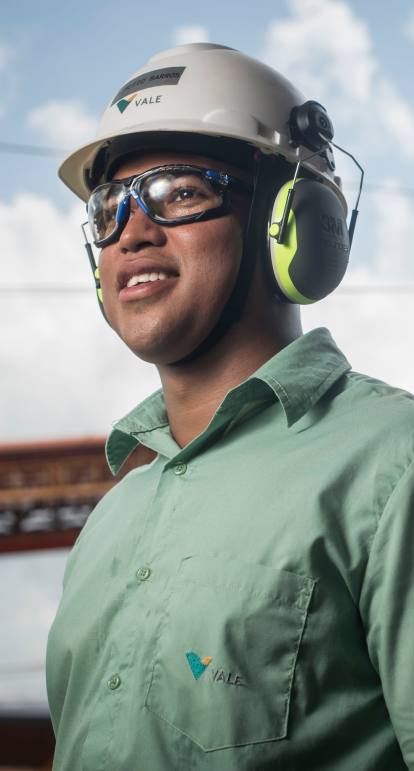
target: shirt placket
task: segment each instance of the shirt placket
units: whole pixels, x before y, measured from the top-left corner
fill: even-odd
[[[122,754],[122,730],[117,730],[125,714],[137,709],[137,703],[144,705],[150,682],[152,663],[163,613],[180,563],[179,552],[171,546],[174,511],[179,504],[187,482],[200,460],[196,457],[189,461],[161,459],[165,462],[151,505],[148,510],[144,530],[133,563],[130,568],[130,576],[125,588],[123,608],[119,618],[119,623],[111,645],[110,661],[100,683],[98,701],[84,748],[82,763],[83,771],[102,771],[116,767]]]

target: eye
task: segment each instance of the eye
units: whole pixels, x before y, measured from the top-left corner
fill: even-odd
[[[192,202],[198,199],[202,198],[206,198],[208,195],[207,191],[194,186],[180,186],[170,191],[170,194],[168,198],[168,203],[178,202],[176,203],[185,202]]]
[[[198,195],[200,195],[200,191],[198,190],[186,188],[182,188],[177,191],[176,196],[176,200],[182,200],[180,201],[190,200],[197,196]]]

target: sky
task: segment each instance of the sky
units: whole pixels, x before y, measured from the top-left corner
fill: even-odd
[[[118,7],[107,0],[74,0],[66,4],[43,0],[17,0],[4,6],[0,16],[0,143],[19,143],[70,151],[93,137],[99,118],[115,93],[153,54],[182,43],[208,41],[236,48],[267,63],[288,77],[307,97],[324,103],[334,124],[336,142],[355,155],[367,174],[348,272],[341,287],[329,298],[302,311],[305,332],[317,326],[327,326],[355,369],[414,392],[414,359],[411,355],[413,326],[414,236],[414,0],[395,0],[393,4],[368,0],[258,0],[254,3],[212,0],[207,5],[193,2],[140,4],[126,0]],[[96,301],[80,229],[85,209],[57,178],[58,159],[0,152],[0,370],[0,442],[107,434],[112,424],[160,385],[155,368],[134,358],[102,319]],[[59,553],[0,558],[0,587],[11,581],[16,590],[13,603],[1,592],[11,635],[0,644],[0,702],[23,699],[21,679],[8,677],[6,688],[1,678],[1,665],[43,660],[47,630],[57,605],[66,552]],[[336,153],[337,165],[349,203],[353,207],[358,176],[355,166]],[[78,294],[22,293],[22,286],[46,284],[80,288]],[[16,647],[15,640],[26,622],[33,631],[33,645]],[[36,674],[27,698],[44,700],[43,676]],[[29,615],[28,604],[38,610]],[[29,595],[21,588],[30,583]]]

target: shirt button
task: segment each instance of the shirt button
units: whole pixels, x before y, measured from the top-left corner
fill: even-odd
[[[117,689],[120,685],[121,681],[120,675],[116,674],[109,679],[108,684],[109,688],[113,690]]]
[[[176,475],[182,475],[186,473],[187,469],[187,465],[184,463],[178,463],[174,465],[173,470]]]
[[[149,578],[151,574],[151,570],[150,568],[146,566],[147,567],[142,567],[137,573],[137,577],[140,581],[144,581],[148,579]]]

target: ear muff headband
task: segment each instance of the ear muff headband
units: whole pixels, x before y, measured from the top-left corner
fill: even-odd
[[[288,195],[294,181],[287,182],[280,190],[272,208],[269,226],[267,257],[270,276],[276,293],[280,298],[301,305],[311,304],[322,299],[336,289],[345,275],[349,258],[349,235],[345,216],[341,205],[335,193],[318,181],[300,178],[296,180],[294,197],[288,220],[283,243],[278,243],[276,238],[286,205]]]

